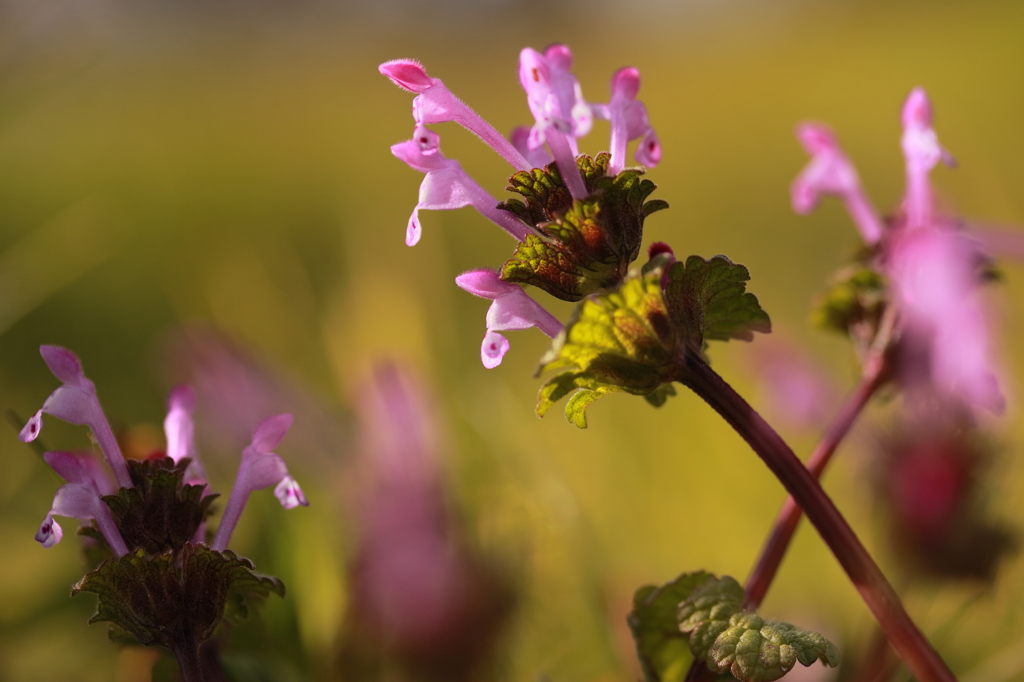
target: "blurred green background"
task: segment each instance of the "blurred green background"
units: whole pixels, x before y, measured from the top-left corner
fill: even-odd
[[[414,249],[404,246],[404,229],[422,177],[391,156],[387,147],[411,135],[410,98],[376,72],[380,61],[414,56],[500,130],[531,122],[516,73],[519,49],[568,42],[586,98],[605,102],[610,73],[627,63],[641,69],[643,98],[663,144],[663,163],[649,174],[672,208],[649,219],[644,242],[668,241],[679,254],[726,255],[750,268],[755,291],[780,336],[804,345],[845,389],[856,377],[848,344],[809,327],[810,302],[858,239],[837,201],[804,218],[789,210],[788,185],[807,159],[791,133],[801,119],[831,123],[880,209],[896,206],[903,188],[898,109],[913,85],[924,85],[932,97],[940,139],[961,165],[933,174],[947,210],[991,225],[1024,225],[1024,4],[1010,1],[651,2],[389,2],[371,7],[340,2],[46,3],[0,2],[0,407],[29,416],[56,385],[36,351],[41,342],[64,345],[79,353],[111,419],[133,443],[159,443],[166,390],[229,357],[253,383],[246,403],[199,405],[200,448],[216,488],[228,491],[251,419],[288,408],[299,421],[279,450],[311,500],[311,507],[283,513],[268,492],[253,497],[231,546],[288,584],[288,599],[268,604],[235,657],[272,680],[331,680],[334,651],[348,607],[346,568],[357,530],[351,514],[356,431],[351,409],[374,361],[396,358],[426,379],[445,438],[447,482],[472,544],[507,567],[519,599],[491,673],[491,679],[584,682],[638,679],[625,620],[634,588],[700,568],[744,578],[784,494],[747,447],[699,399],[684,393],[657,411],[638,399],[616,394],[590,408],[590,429],[578,432],[555,412],[539,421],[532,411],[538,383],[532,376],[547,339],[534,331],[510,334],[512,349],[499,369],[484,370],[478,356],[487,304],[455,288],[453,278],[465,269],[497,266],[511,253],[511,241],[471,210],[423,213],[424,238]],[[63,543],[46,551],[31,539],[59,482],[8,427],[0,448],[0,681],[145,680],[151,654],[109,644],[103,625],[87,626],[93,597],[67,597],[83,570],[71,520]],[[1024,680],[1024,562],[1007,560],[995,586],[938,587],[906,576],[894,561],[865,476],[871,452],[853,441],[827,476],[826,486],[906,595],[909,609],[963,680]],[[813,531],[804,527],[763,612],[821,629],[855,657],[872,630],[869,614]],[[1024,434],[1015,397],[1024,368],[1015,338],[1024,331],[1024,269],[1010,262],[998,292],[1010,410],[995,426],[1005,446],[988,489],[990,512],[1016,524],[1024,515]],[[503,190],[508,166],[468,134],[451,124],[438,126],[444,149],[496,196]],[[713,348],[714,366],[758,407],[772,402],[753,371],[756,341]],[[84,447],[85,431],[48,418],[44,436],[51,447]],[[799,454],[810,450],[816,431],[781,428]],[[600,125],[580,146],[592,154],[605,148],[608,127]]]

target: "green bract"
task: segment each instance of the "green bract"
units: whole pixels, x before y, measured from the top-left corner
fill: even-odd
[[[585,408],[607,392],[620,391],[644,396],[657,407],[675,392],[671,383],[685,377],[687,353],[702,354],[707,340],[752,339],[752,332],[770,332],[770,320],[753,295],[744,291],[749,275],[747,269],[720,255],[708,260],[693,255],[681,263],[661,253],[638,273],[633,273],[615,290],[587,297],[578,306],[568,324],[541,361],[541,370],[575,368],[551,378],[541,389],[536,412],[542,417],[554,402],[574,392],[564,409],[567,419],[581,428],[586,428]]]
[[[770,682],[783,676],[798,662],[808,667],[817,660],[833,668],[839,664],[839,654],[834,645],[818,633],[805,631],[789,624],[765,620],[755,613],[742,611],[743,589],[731,576],[719,578],[702,571],[680,575],[676,580],[659,587],[647,586],[637,591],[629,621],[647,682],[673,682],[684,679],[691,659],[702,661],[715,673],[729,672],[744,682]],[[688,651],[679,644],[688,638]]]
[[[595,159],[581,154],[577,159],[588,194],[586,199],[573,202],[555,163],[544,168],[519,172],[511,177],[508,189],[521,195],[526,200],[511,199],[499,205],[534,227],[539,235],[531,234],[518,246],[512,258],[502,266],[501,276],[504,281],[534,285],[562,300],[578,301],[586,295],[618,285],[627,274],[629,266],[639,255],[645,217],[668,206],[661,200],[645,201],[656,187],[654,183],[641,177],[643,169],[624,170],[615,177],[606,174],[611,155],[603,152]]]
[[[129,460],[127,464],[134,487],[121,489],[114,495],[105,496],[103,500],[111,510],[121,533],[128,547],[140,547],[153,554],[171,550],[176,551],[193,538],[201,523],[211,514],[210,506],[218,494],[203,495],[206,485],[189,485],[183,483],[183,476],[191,461],[185,457],[177,463],[169,457],[143,460]]]
[[[108,621],[113,624],[111,635],[121,640],[126,632],[143,645],[161,645],[176,651],[184,638],[200,643],[210,636],[225,614],[245,617],[250,606],[263,600],[272,593],[284,596],[284,584],[276,578],[256,574],[251,563],[230,551],[218,552],[203,545],[188,544],[180,551],[180,566],[176,561],[175,552],[169,551],[155,556],[147,555],[142,547],[118,559],[110,559],[88,574],[72,588],[72,596],[82,592],[92,592],[98,596],[97,611],[89,623]]]

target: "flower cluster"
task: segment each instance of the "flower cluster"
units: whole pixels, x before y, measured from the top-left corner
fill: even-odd
[[[641,79],[635,68],[621,68],[611,78],[611,95],[607,104],[588,103],[571,69],[573,56],[566,45],[552,45],[542,53],[527,47],[520,53],[519,78],[535,121],[532,126],[516,128],[507,139],[414,60],[402,59],[383,63],[379,70],[401,88],[416,94],[413,103],[414,133],[411,139],[393,146],[391,153],[425,175],[406,233],[406,244],[417,244],[422,232],[419,216],[420,209],[444,210],[472,206],[520,242],[515,255],[501,270],[483,269],[462,273],[455,282],[470,293],[493,301],[487,315],[487,330],[481,349],[481,360],[488,369],[499,365],[510,344],[500,332],[536,327],[552,338],[562,330],[562,324],[524,292],[519,284],[533,284],[564,300],[574,300],[620,283],[639,251],[643,219],[665,202],[643,202],[655,185],[636,179],[643,170],[625,171],[628,143],[638,140],[634,159],[648,168],[660,162],[661,148],[643,103],[637,97]],[[457,161],[442,154],[438,135],[426,126],[443,122],[456,122],[477,135],[515,169],[508,188],[526,198],[501,203],[473,180]],[[610,152],[593,159],[579,153],[579,139],[590,132],[596,119],[610,121]]]
[[[935,391],[951,400],[999,412],[1004,404],[995,377],[989,319],[978,289],[986,277],[988,260],[979,243],[966,233],[961,223],[937,211],[929,173],[940,162],[953,166],[953,157],[940,145],[932,124],[932,108],[924,89],[918,88],[910,93],[902,109],[902,147],[906,162],[906,188],[900,211],[883,220],[871,205],[852,164],[829,129],[818,124],[802,124],[797,131],[798,139],[813,158],[792,184],[792,204],[797,213],[807,213],[815,207],[821,194],[836,195],[843,201],[868,248],[863,259],[867,270],[858,270],[842,284],[863,304],[858,311],[844,310],[838,326],[852,326],[870,317],[868,336],[876,332],[882,307],[868,302],[888,283],[887,304],[893,304],[899,316],[895,331],[901,345],[900,381],[907,389]]]
[[[275,486],[275,495],[285,509],[309,504],[279,455],[273,452],[293,422],[290,414],[279,414],[264,421],[254,431],[250,445],[244,449],[235,484],[213,541],[208,543],[206,525],[216,494],[210,493],[206,475],[196,455],[193,433],[194,394],[188,386],[171,391],[165,426],[167,449],[144,460],[126,460],[100,405],[94,384],[86,377],[79,359],[71,352],[58,346],[42,346],[40,352],[49,369],[62,382],[20,432],[21,441],[31,442],[40,435],[43,413],[90,428],[113,475],[113,480],[90,452],[45,452],[44,459],[67,483],[59,488],[35,539],[47,548],[62,540],[62,529],[53,516],[76,518],[89,524],[80,530],[113,556],[83,578],[74,590],[95,592],[101,601],[95,620],[107,620],[145,644],[160,644],[176,651],[203,641],[221,620],[228,595],[233,589],[257,598],[273,591],[284,594],[278,580],[251,573],[252,565],[226,549],[251,491]],[[147,594],[162,594],[164,598],[150,599]]]

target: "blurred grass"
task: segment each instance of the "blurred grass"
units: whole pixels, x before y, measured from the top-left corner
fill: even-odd
[[[669,241],[679,253],[726,254],[751,268],[753,289],[781,332],[803,340],[849,384],[853,367],[844,344],[806,326],[809,301],[857,238],[839,206],[829,203],[807,218],[791,214],[787,186],[806,158],[791,134],[797,121],[816,118],[834,126],[879,208],[895,206],[903,187],[897,111],[910,87],[923,84],[932,96],[940,138],[961,163],[957,171],[937,170],[935,179],[952,211],[987,223],[1024,225],[1024,130],[1018,120],[1024,101],[1024,7],[1014,2],[878,2],[735,3],[685,10],[661,6],[588,13],[578,5],[497,4],[473,14],[447,2],[396,22],[357,7],[320,5],[129,10],[114,3],[88,21],[41,19],[13,3],[0,13],[0,205],[0,404],[30,415],[55,385],[35,351],[39,343],[59,343],[78,351],[111,416],[120,424],[161,423],[166,383],[159,342],[176,326],[199,323],[224,330],[309,390],[331,410],[344,411],[372,359],[397,355],[434,381],[450,442],[450,480],[476,542],[514,567],[523,596],[501,664],[500,679],[623,680],[637,677],[623,621],[634,588],[698,568],[744,577],[783,494],[742,443],[693,396],[681,395],[657,412],[639,400],[614,395],[591,407],[590,430],[579,433],[554,414],[540,422],[533,415],[534,367],[546,344],[538,333],[517,333],[502,368],[486,372],[477,361],[486,304],[451,285],[461,270],[499,264],[511,250],[509,240],[469,210],[424,214],[424,241],[410,250],[401,241],[421,177],[390,156],[386,147],[410,134],[409,98],[376,73],[379,61],[414,56],[502,131],[529,120],[515,76],[517,50],[558,40],[571,44],[585,95],[600,102],[612,70],[628,62],[642,69],[644,98],[665,150],[664,164],[649,174],[673,208],[650,219],[646,241]],[[0,443],[0,680],[101,680],[128,679],[149,660],[107,645],[102,626],[85,627],[89,598],[67,599],[67,587],[81,576],[73,537],[45,552],[31,540],[56,485],[11,431]],[[344,484],[348,439],[327,462],[281,447],[314,506],[285,514],[270,499],[254,499],[232,545],[289,584],[290,594],[244,637],[284,679],[326,679],[345,604],[344,561],[352,542]],[[803,530],[766,605],[766,613],[816,620],[848,643],[869,633],[866,611],[812,531]],[[1004,655],[1024,634],[1021,562],[1013,562],[956,629],[942,650],[959,673],[992,664],[997,679],[1024,679],[1024,664]],[[852,448],[827,479],[841,506],[891,569],[857,455]],[[1023,430],[1012,407],[992,508],[1010,519],[1024,518]],[[445,150],[498,196],[508,169],[468,134],[440,125]],[[908,603],[927,631],[937,630],[972,591],[913,589]],[[1024,324],[1022,269],[1009,264],[1003,290],[1008,360],[1019,380],[1022,361],[1013,344]],[[713,349],[716,367],[745,393],[755,391],[743,345]],[[57,447],[83,446],[81,430],[56,428],[51,418],[46,427]],[[216,452],[219,489],[229,488],[235,452]],[[588,152],[603,150],[607,132],[600,126],[582,146]],[[790,433],[798,453],[809,450],[814,434]]]

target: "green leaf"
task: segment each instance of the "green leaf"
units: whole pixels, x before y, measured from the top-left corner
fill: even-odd
[[[768,333],[771,329],[770,319],[760,306],[755,296],[745,291],[747,282],[750,278],[747,268],[720,255],[708,260],[692,255],[685,262],[679,261],[669,267],[665,289],[666,303],[674,325],[680,330],[687,346],[701,353],[707,341],[736,339],[750,341],[754,332]]]
[[[585,409],[593,401],[609,392],[622,391],[637,395],[651,394],[671,380],[672,354],[675,344],[660,288],[661,272],[655,271],[645,276],[628,279],[617,291],[589,297],[578,306],[566,328],[554,341],[552,347],[542,360],[540,371],[570,367],[577,369],[556,376],[541,388],[536,412],[542,417],[553,403],[579,389],[566,406],[566,419],[583,429],[586,425]]]
[[[203,496],[205,485],[183,485],[183,476],[191,460],[184,458],[176,463],[169,457],[142,460],[127,460],[134,487],[121,489],[114,495],[104,496],[103,500],[111,510],[128,548],[141,547],[151,554],[178,550],[193,537],[201,522],[211,514],[210,506],[217,495]]]
[[[576,158],[589,195],[584,199],[573,202],[555,164],[512,175],[508,189],[521,195],[526,202],[514,199],[499,205],[534,227],[536,232],[518,245],[513,257],[503,265],[501,276],[504,281],[534,285],[563,300],[578,301],[587,295],[618,285],[627,275],[629,265],[640,253],[644,221],[649,214],[667,207],[664,201],[645,201],[656,186],[651,181],[641,178],[643,171],[638,169],[625,170],[614,177],[606,175],[611,155],[602,152],[596,159],[583,155]]]
[[[851,336],[853,340],[862,350],[871,345],[879,329],[888,301],[887,285],[884,277],[867,262],[856,262],[838,271],[834,276],[829,289],[820,297],[812,314],[812,321],[819,327]]]
[[[789,624],[766,620],[757,614],[742,611],[743,589],[732,577],[718,578],[711,576],[702,584],[694,588],[679,605],[678,616],[680,631],[689,635],[690,649],[696,659],[701,660],[715,673],[730,672],[742,682],[771,682],[785,675],[798,661],[807,667],[818,660],[832,668],[839,664],[839,654],[835,646],[820,634],[803,630]]]
[[[639,589],[635,594],[633,608],[627,619],[635,642],[638,656],[646,682],[682,682],[693,659],[685,636],[678,627],[677,614],[679,604],[689,597],[694,588],[704,583],[714,576],[702,571],[681,575],[673,581],[659,587],[649,585]]]
[[[251,607],[273,593],[284,596],[284,587],[280,580],[255,573],[252,563],[230,551],[218,552],[203,545],[185,544],[178,563],[173,552],[150,555],[140,548],[122,557],[104,562],[72,588],[72,596],[84,591],[98,595],[97,611],[89,622],[109,622],[113,624],[112,635],[122,639],[127,632],[143,645],[160,645],[175,650],[185,637],[194,637],[193,641],[200,643],[209,637],[228,609],[228,616],[245,616]]]

